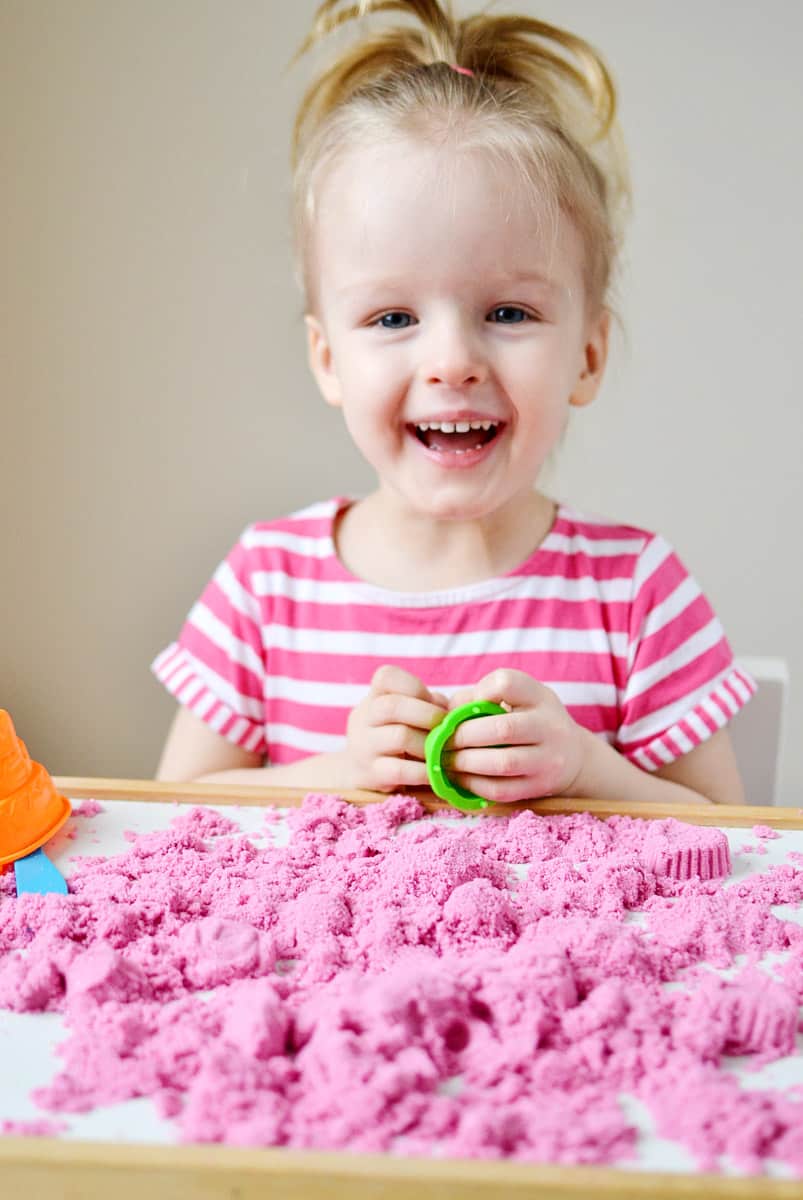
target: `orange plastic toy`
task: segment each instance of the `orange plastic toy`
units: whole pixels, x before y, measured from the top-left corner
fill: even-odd
[[[71,811],[70,800],[57,792],[48,771],[39,763],[32,761],[22,740],[17,736],[10,716],[6,710],[0,709],[0,865],[11,863],[32,853],[44,845],[66,823]]]

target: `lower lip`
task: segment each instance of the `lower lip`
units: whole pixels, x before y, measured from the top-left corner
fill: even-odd
[[[414,432],[408,432],[418,449],[432,462],[445,469],[468,469],[484,461],[490,456],[504,434],[504,425],[491,441],[476,449],[466,450],[462,452],[435,449],[427,446],[421,442]]]

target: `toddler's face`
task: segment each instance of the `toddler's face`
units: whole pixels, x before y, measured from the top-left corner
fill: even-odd
[[[442,519],[475,520],[522,501],[564,429],[570,405],[590,402],[599,384],[607,349],[607,313],[590,322],[585,313],[581,241],[569,219],[541,220],[523,183],[495,167],[482,152],[458,154],[408,140],[347,154],[322,184],[312,252],[317,285],[316,312],[307,317],[311,364],[326,401],[342,408],[351,436],[386,488],[411,509]]]

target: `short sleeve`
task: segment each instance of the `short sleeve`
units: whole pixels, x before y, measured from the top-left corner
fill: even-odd
[[[257,754],[266,754],[264,685],[266,674],[260,603],[252,588],[246,532],[219,566],[189,614],[177,640],[167,647],[151,664],[151,670],[178,701],[229,741]]]
[[[642,768],[652,771],[669,764],[705,741],[741,709],[757,689],[754,680],[737,666],[720,622],[702,591],[669,544],[659,536],[651,536],[641,551],[634,572],[628,636],[627,678],[621,705],[621,721],[616,748]]]

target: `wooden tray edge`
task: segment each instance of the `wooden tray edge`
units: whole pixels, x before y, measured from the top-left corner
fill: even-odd
[[[260,787],[240,785],[223,786],[205,783],[178,783],[138,779],[118,779],[56,776],[54,782],[58,789],[72,799],[123,800],[174,802],[185,804],[242,805],[298,807],[307,794],[325,794],[325,789]],[[579,797],[575,798],[549,798],[506,805],[493,805],[482,814],[493,818],[528,809],[546,815],[589,812],[601,819],[616,815],[647,819],[671,817],[694,824],[730,827],[747,827],[762,823],[776,829],[803,829],[803,808],[793,808],[703,804],[681,804],[660,806],[639,802],[617,804]],[[332,792],[350,803],[364,805],[387,800],[389,794],[364,790]],[[428,791],[419,789],[410,792],[428,812],[456,812]]]
[[[208,1200],[212,1197],[262,1200],[268,1195],[286,1200],[329,1200],[344,1196],[351,1200],[424,1200],[499,1200],[500,1196],[541,1200],[586,1200],[590,1197],[618,1200],[684,1200],[699,1196],[711,1200],[753,1197],[762,1200],[799,1200],[801,1181],[705,1174],[672,1174],[610,1168],[529,1164],[470,1159],[431,1159],[378,1154],[272,1149],[255,1150],[218,1146],[157,1146],[83,1142],[44,1138],[0,1138],[0,1176],[6,1194],[35,1196],[37,1200],[62,1200],[67,1195],[94,1200],[114,1195],[115,1200],[173,1200]],[[26,1190],[8,1187],[17,1182]]]

